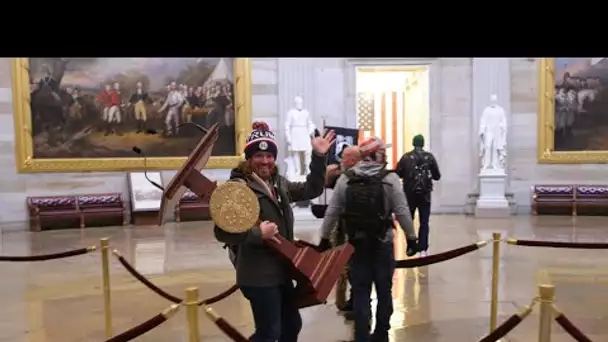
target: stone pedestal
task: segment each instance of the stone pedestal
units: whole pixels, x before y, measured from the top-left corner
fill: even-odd
[[[510,210],[509,203],[505,196],[506,184],[507,176],[503,170],[484,170],[479,175],[479,197],[475,209],[475,216],[482,217],[506,217],[510,216]]]

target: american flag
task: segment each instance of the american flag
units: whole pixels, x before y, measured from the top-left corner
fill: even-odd
[[[357,115],[360,132],[359,137],[360,141],[368,137],[375,136],[379,137],[387,144],[391,144],[391,147],[387,149],[387,161],[390,168],[394,169],[401,156],[405,153],[404,148],[404,104],[405,92],[357,92]]]

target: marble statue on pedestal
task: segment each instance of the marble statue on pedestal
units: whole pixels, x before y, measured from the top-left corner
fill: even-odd
[[[507,153],[507,127],[506,116],[503,108],[497,104],[497,95],[491,95],[490,103],[483,111],[480,122],[479,134],[480,142],[481,172],[491,172],[495,173],[500,172],[504,173]]]
[[[294,100],[295,106],[287,112],[287,116],[285,126],[285,135],[288,146],[289,156],[292,160],[289,164],[291,167],[288,173],[293,176],[300,176],[305,175],[309,172],[308,168],[311,160],[311,136],[314,132],[316,128],[313,122],[309,111],[303,108],[303,99],[297,95]]]
[[[483,111],[480,123],[479,133],[480,143],[481,170],[479,176],[479,196],[475,210],[475,215],[483,217],[505,217],[510,215],[510,211],[509,204],[505,196],[506,188],[506,175],[505,168],[507,152],[507,125],[505,112],[503,108],[497,104],[497,95],[491,95],[490,103]]]

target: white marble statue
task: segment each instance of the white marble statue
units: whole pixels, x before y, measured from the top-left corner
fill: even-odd
[[[293,175],[307,175],[308,169],[311,159],[311,140],[310,136],[314,134],[315,126],[310,115],[309,111],[303,108],[303,99],[298,96],[294,98],[295,107],[288,111],[285,126],[285,135],[288,146],[289,155],[292,159],[291,165],[293,168],[289,173]]]
[[[497,95],[491,95],[490,104],[483,111],[480,122],[479,134],[480,142],[480,154],[482,167],[481,168],[482,172],[491,170],[495,172],[500,171],[504,172],[507,153],[507,125],[506,116],[503,108],[497,104]]]

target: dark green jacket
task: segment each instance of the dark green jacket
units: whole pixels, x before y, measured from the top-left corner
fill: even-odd
[[[314,199],[322,194],[324,187],[325,167],[325,157],[313,154],[310,167],[311,171],[308,175],[305,182],[291,182],[281,176],[276,176],[272,182],[277,193],[278,201],[268,192],[265,186],[253,179],[245,177],[241,169],[233,169],[230,177],[231,181],[238,178],[244,180],[257,196],[260,204],[260,221],[270,221],[277,224],[281,235],[290,241],[294,241],[294,219],[290,203]],[[217,240],[232,246],[236,246],[236,258],[235,265],[238,286],[272,286],[291,281],[288,264],[270,248],[264,242],[261,236],[261,231],[259,227],[252,227],[249,231],[238,234],[227,233],[215,225],[214,233]]]

